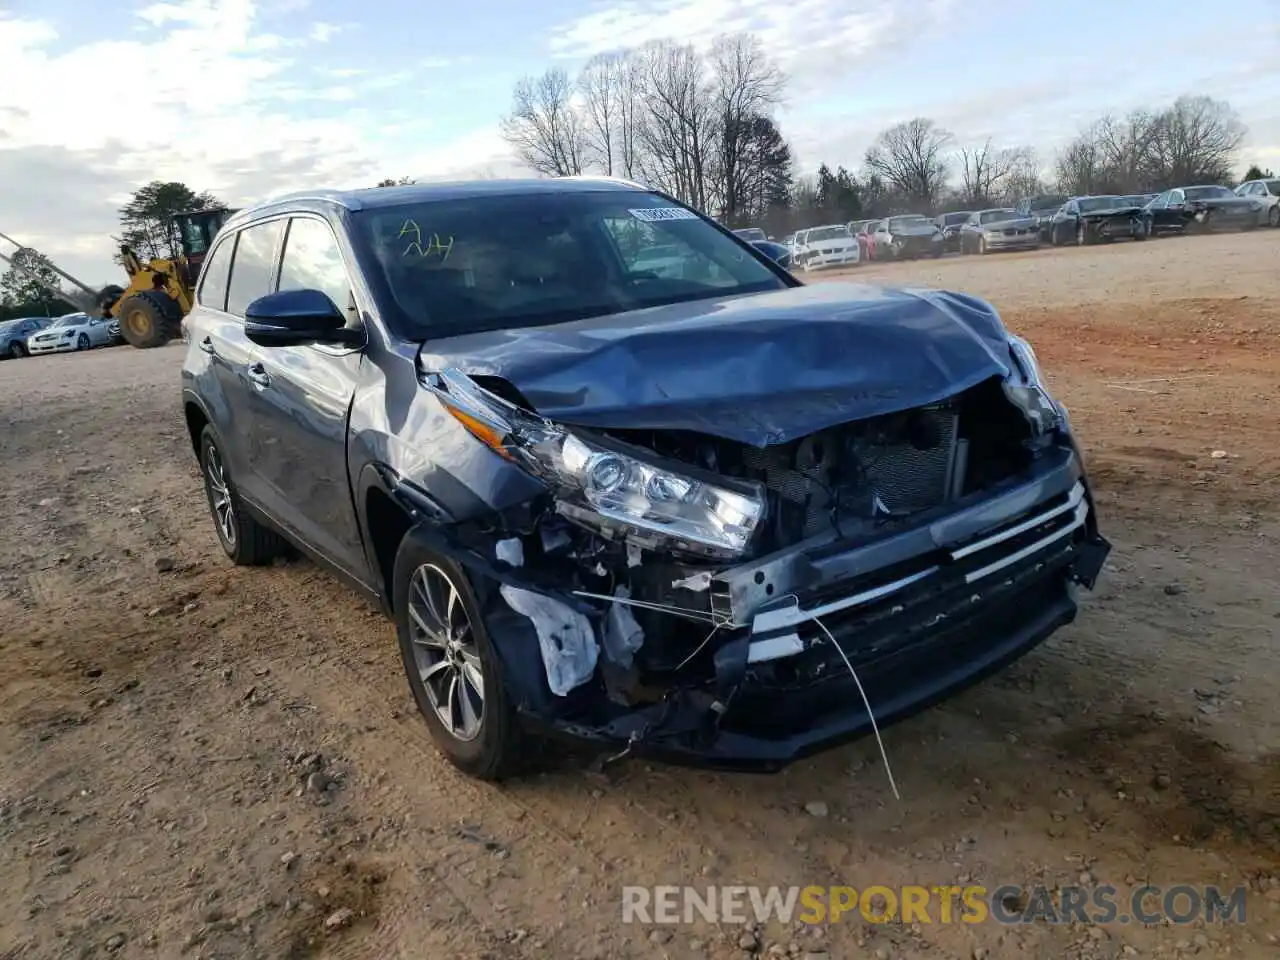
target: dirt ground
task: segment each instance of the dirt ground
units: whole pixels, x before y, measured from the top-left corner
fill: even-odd
[[[218,550],[176,402],[182,348],[109,350],[0,364],[0,957],[699,958],[947,958],[1276,957],[1280,935],[1280,437],[1280,231],[860,268],[842,279],[945,286],[990,297],[1013,329],[1031,338],[1085,445],[1113,558],[1076,624],[994,679],[885,733],[902,800],[893,799],[873,740],[838,749],[771,777],[713,774],[633,762],[594,776],[580,757],[501,789],[467,781],[439,759],[408,696],[390,624],[320,570],[300,560],[258,571],[231,568]],[[1084,881],[1130,889],[1142,883],[1249,886],[1246,925],[1029,925],[845,922],[824,928],[707,926],[662,930],[619,922],[623,884],[1064,884]]]

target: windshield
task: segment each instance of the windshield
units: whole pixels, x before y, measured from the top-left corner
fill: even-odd
[[[746,240],[767,240],[767,236],[762,228],[741,228],[732,232],[737,236]]]
[[[393,326],[399,334],[414,340],[479,331],[544,325],[686,301],[782,289],[790,285],[767,265],[768,259],[741,246],[694,213],[655,194],[631,190],[583,191],[481,196],[376,207],[354,214],[358,244],[366,248],[379,269],[374,278],[388,304]]]
[[[1225,187],[1219,186],[1186,187],[1185,193],[1187,200],[1202,200],[1223,197],[1231,197],[1235,195]]]
[[[930,227],[934,226],[932,222],[920,215],[912,215],[908,216],[893,217],[889,221],[889,228],[891,231],[895,229]]]
[[[849,239],[851,235],[846,225],[815,228],[808,231],[805,242],[810,244],[817,242],[839,239]]]
[[[1144,195],[1133,195],[1131,196],[1126,196],[1122,198],[1125,204],[1137,206],[1142,206],[1149,202],[1149,198]]]
[[[84,324],[87,320],[87,315],[81,314],[73,314],[60,317],[51,324],[51,327],[71,327]]]
[[[1111,196],[1097,197],[1083,198],[1078,201],[1080,212],[1087,213],[1116,208],[1118,206],[1123,206],[1124,202],[1123,198]]]
[[[1003,222],[1020,217],[1016,210],[1006,208],[983,211],[979,214],[979,222],[983,224],[995,222]]]
[[[946,214],[943,221],[946,226],[961,224],[967,221],[971,215],[971,212],[966,211],[964,212],[957,212]]]

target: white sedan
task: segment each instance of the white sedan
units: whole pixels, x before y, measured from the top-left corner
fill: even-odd
[[[845,223],[812,228],[796,232],[792,247],[792,264],[809,272],[824,267],[856,265],[860,259],[859,244]]]
[[[84,313],[74,313],[57,318],[44,330],[29,337],[27,341],[27,350],[31,355],[82,350],[87,350],[93,347],[106,345],[112,341],[107,321],[99,317],[92,317]]]

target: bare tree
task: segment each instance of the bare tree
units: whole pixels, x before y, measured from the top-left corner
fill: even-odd
[[[1007,182],[1019,158],[1026,148],[1012,148],[993,149],[990,138],[979,148],[960,148],[962,184],[962,196],[965,203],[971,206],[990,206],[1007,195]]]
[[[603,53],[591,58],[583,68],[578,78],[578,86],[582,96],[587,144],[596,161],[607,175],[613,176],[619,150],[619,125],[621,109],[621,72],[624,66],[624,57],[615,53]]]
[[[1041,175],[1040,161],[1032,147],[1022,147],[1014,149],[1007,178],[1004,183],[1004,202],[1012,204],[1021,199],[1046,194],[1048,189]]]
[[[1182,96],[1170,107],[1155,117],[1151,149],[1152,166],[1164,185],[1226,182],[1230,179],[1246,131],[1237,114],[1228,103],[1205,96]]]
[[[1153,158],[1154,139],[1159,122],[1158,116],[1147,110],[1134,110],[1122,120],[1106,114],[1091,128],[1090,134],[1097,145],[1105,172],[1098,188],[1117,193],[1133,193],[1146,191],[1160,177]]]
[[[1085,195],[1098,192],[1107,172],[1103,154],[1094,136],[1094,132],[1092,128],[1080,133],[1059,153],[1055,163],[1056,178],[1061,192],[1071,195]]]
[[[704,63],[692,46],[661,40],[648,43],[640,51],[643,115],[638,118],[638,139],[644,155],[637,164],[645,178],[693,206],[706,210],[708,206],[710,165],[715,152],[714,105],[705,76]]]
[[[512,112],[501,121],[501,134],[525,164],[542,174],[555,176],[574,175],[583,173],[587,141],[585,125],[573,102],[574,86],[565,71],[551,68],[539,77],[527,77],[520,80],[514,89]]]
[[[952,139],[951,134],[928,118],[916,118],[891,127],[880,133],[866,155],[865,164],[870,172],[882,178],[892,189],[913,201],[930,208],[946,183],[948,171],[943,152]]]
[[[710,50],[711,88],[719,136],[716,164],[719,213],[726,223],[736,224],[751,199],[753,185],[759,181],[762,171],[758,165],[753,165],[748,153],[758,142],[763,128],[760,123],[780,101],[784,80],[782,73],[769,59],[759,38],[753,34],[739,33],[719,36]]]

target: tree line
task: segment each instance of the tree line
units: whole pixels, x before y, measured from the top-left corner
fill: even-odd
[[[672,40],[656,40],[630,50],[595,56],[575,76],[558,67],[516,82],[510,112],[500,120],[500,132],[522,163],[547,176],[597,173],[644,181],[714,216],[730,226],[762,225],[773,234],[820,222],[836,222],[903,212],[933,213],[1007,204],[1034,194],[1148,193],[1190,183],[1229,183],[1247,130],[1230,104],[1204,96],[1185,95],[1164,108],[1136,110],[1123,117],[1105,115],[1081,131],[1045,165],[1030,145],[964,144],[935,120],[919,116],[880,131],[856,170],[822,164],[814,175],[798,175],[792,149],[774,117],[785,93],[786,78],[754,34],[736,33],[720,36],[706,53]]]

